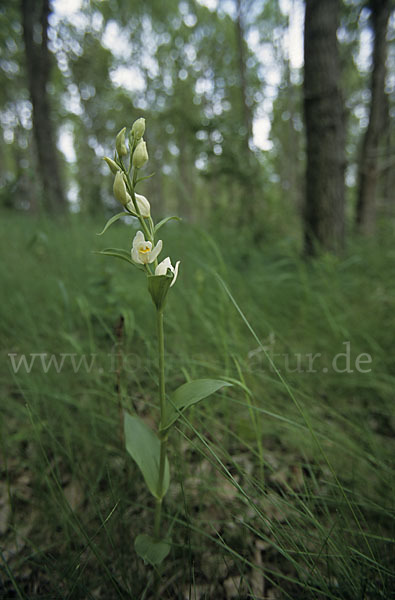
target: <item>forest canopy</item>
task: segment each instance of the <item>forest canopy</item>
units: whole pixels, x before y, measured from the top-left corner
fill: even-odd
[[[316,122],[310,112],[305,78],[313,77],[316,95],[325,94],[328,82],[338,90],[338,138],[328,144],[337,156],[344,156],[339,167],[339,182],[329,205],[336,205],[337,230],[344,231],[344,219],[366,230],[373,229],[377,218],[393,211],[395,78],[389,66],[394,63],[394,21],[389,0],[326,2],[332,22],[314,24],[314,1],[307,1],[305,19],[303,2],[236,0],[146,2],[133,6],[121,0],[58,2],[24,0],[21,4],[6,0],[0,8],[1,61],[0,68],[2,145],[0,175],[2,187],[0,203],[7,208],[25,211],[58,213],[71,210],[95,215],[99,203],[111,211],[114,203],[103,158],[111,152],[112,139],[126,120],[131,123],[140,116],[150,119],[151,168],[157,175],[147,185],[154,204],[163,212],[174,210],[193,222],[220,218],[229,225],[253,223],[257,240],[279,225],[285,213],[295,232],[312,228],[312,237],[330,248],[344,242],[327,238],[317,220],[328,221],[327,211],[318,205],[325,174],[307,158],[313,156],[327,166],[332,160],[318,154],[314,144],[323,149],[326,135],[315,128],[322,122],[322,106],[317,111]],[[308,62],[319,55],[317,48],[309,48],[308,32],[316,26],[319,40],[332,37],[334,50],[327,56],[339,55],[335,66]],[[334,105],[329,97],[327,120]],[[322,87],[317,76],[323,72]]]

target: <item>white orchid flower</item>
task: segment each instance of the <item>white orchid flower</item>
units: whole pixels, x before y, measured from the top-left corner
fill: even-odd
[[[135,263],[140,264],[146,264],[154,262],[157,257],[162,249],[162,240],[159,240],[154,248],[152,248],[152,244],[150,241],[146,241],[142,232],[143,231],[138,231],[135,236],[133,242],[131,253],[132,259]]]
[[[142,195],[135,193],[136,200],[140,213],[142,217],[146,218],[150,217],[150,204],[146,197]],[[125,207],[132,213],[136,214],[135,207],[132,200],[128,193],[129,199]]]
[[[167,257],[160,263],[158,265],[155,270],[155,274],[156,276],[161,275],[166,275],[169,268],[173,275],[172,283],[171,281],[170,287],[172,287],[175,283],[178,275],[178,271],[180,263],[178,260],[174,268],[172,265],[169,257]]]

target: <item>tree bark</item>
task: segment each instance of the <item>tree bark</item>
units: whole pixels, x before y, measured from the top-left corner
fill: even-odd
[[[344,113],[342,94],[340,88],[340,65],[336,35],[339,22],[339,0],[306,0],[304,43],[304,107],[307,143],[306,191],[304,225],[305,253],[313,256],[319,248],[339,252],[344,245],[344,186],[345,152]]]
[[[47,85],[49,81],[51,65],[51,58],[48,47],[48,17],[50,13],[49,0],[22,0],[21,6],[27,75],[33,115],[33,131],[37,152],[38,168],[42,186],[44,208],[53,213],[65,212],[67,206],[61,182],[53,124],[50,115],[50,104],[47,89]]]
[[[356,221],[357,228],[363,233],[369,234],[374,232],[376,220],[377,198],[377,188],[379,172],[378,156],[380,143],[384,130],[386,107],[385,85],[387,48],[386,35],[389,18],[391,10],[390,0],[370,0],[369,4],[371,11],[371,23],[374,35],[373,50],[373,61],[371,80],[371,96],[368,127],[363,138],[361,155],[359,164]]]

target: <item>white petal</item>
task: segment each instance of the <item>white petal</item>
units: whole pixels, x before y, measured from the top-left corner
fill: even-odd
[[[170,285],[171,288],[175,283],[178,275],[178,271],[180,263],[180,261],[177,261],[173,271],[174,274],[173,279]]]
[[[137,263],[139,264],[143,264],[142,260],[140,258],[139,253],[137,248],[133,248],[131,251],[132,260]]]
[[[169,256],[168,258],[164,259],[161,263],[159,263],[155,270],[155,275],[166,275],[168,267],[169,269],[173,270]]]
[[[162,244],[163,246],[162,240],[159,240],[154,249],[150,252],[149,261],[150,263],[154,261],[162,250]]]
[[[133,242],[133,248],[135,248],[140,244],[144,242],[144,235],[142,231],[138,231],[135,236]]]
[[[147,264],[150,262],[152,262],[150,258],[150,252],[145,253],[147,254],[139,254],[139,256],[141,264]]]

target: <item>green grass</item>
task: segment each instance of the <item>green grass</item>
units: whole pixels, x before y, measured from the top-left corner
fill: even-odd
[[[390,239],[352,244],[342,259],[326,256],[309,263],[302,261],[291,237],[256,248],[235,234],[212,236],[188,225],[175,223],[161,231],[171,258],[182,260],[179,280],[169,296],[165,323],[168,391],[189,379],[201,377],[227,378],[235,384],[189,411],[170,438],[171,486],[165,502],[164,526],[171,531],[174,546],[162,572],[162,598],[197,598],[388,599],[394,592],[393,556],[394,520],[393,454],[395,421],[393,416],[395,303],[394,250]],[[0,489],[1,573],[0,598],[137,598],[152,597],[152,572],[133,553],[135,536],[152,528],[154,507],[137,468],[122,448],[119,403],[152,423],[157,416],[155,315],[142,274],[121,261],[90,253],[109,246],[129,248],[134,231],[118,222],[101,238],[95,236],[104,223],[92,223],[75,216],[63,224],[3,214],[1,221],[1,302],[2,482]],[[12,370],[9,354],[55,354],[96,355],[92,370],[72,368],[69,357],[58,374],[54,366],[44,373],[39,356],[29,372]],[[332,366],[333,357],[344,351],[349,341],[353,372],[335,372]],[[355,358],[365,352],[373,358],[363,374],[355,368]],[[126,318],[120,344],[115,330],[121,314]],[[311,372],[307,355],[321,353]],[[125,367],[117,374],[118,359],[122,354]]]

